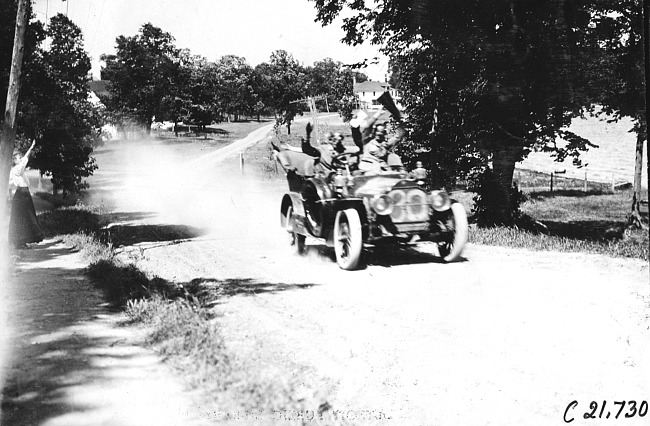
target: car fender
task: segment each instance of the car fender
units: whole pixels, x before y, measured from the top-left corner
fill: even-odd
[[[348,198],[338,200],[333,204],[332,213],[332,219],[330,225],[324,234],[326,237],[326,242],[328,246],[332,246],[333,242],[332,240],[333,236],[332,231],[333,231],[334,219],[339,211],[340,211],[352,208],[358,211],[362,227],[362,237],[363,241],[367,241],[369,231],[368,214],[362,198]]]

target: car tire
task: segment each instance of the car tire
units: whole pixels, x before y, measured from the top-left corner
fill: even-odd
[[[293,231],[293,220],[293,209],[291,205],[287,209],[283,222],[284,227],[287,232],[289,236],[289,244],[293,252],[302,255],[306,252],[306,237]]]
[[[343,270],[353,270],[358,267],[361,259],[362,247],[362,230],[360,217],[358,211],[354,209],[345,209],[337,212],[334,227],[334,246],[337,263]]]
[[[438,248],[439,254],[445,262],[453,262],[459,258],[468,240],[469,227],[468,224],[466,211],[462,204],[458,202],[453,202],[450,207],[451,215],[452,213],[451,220],[453,220],[454,234],[453,242],[438,242]]]

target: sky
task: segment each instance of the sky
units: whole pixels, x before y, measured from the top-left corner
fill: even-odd
[[[315,22],[316,10],[313,2],[306,0],[66,0],[35,0],[33,6],[36,19],[44,22],[57,13],[66,13],[71,20],[80,27],[84,35],[86,51],[91,55],[94,78],[99,78],[100,55],[115,53],[115,38],[121,35],[135,36],[143,24],[149,22],[172,35],[178,48],[187,48],[194,54],[202,55],[212,62],[223,55],[232,54],[244,57],[251,66],[268,61],[272,52],[279,49],[285,49],[304,65],[311,65],[315,61],[329,58],[346,63],[353,63],[379,56],[376,46],[365,45],[354,47],[345,45],[340,41],[344,35],[340,20],[327,27]],[[365,71],[371,79],[384,79],[386,71],[385,59]]]

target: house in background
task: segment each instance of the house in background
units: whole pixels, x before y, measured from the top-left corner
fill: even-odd
[[[103,109],[104,105],[101,99],[106,99],[112,97],[108,89],[108,80],[92,80],[88,82],[89,92],[89,101],[97,108]],[[117,139],[119,135],[115,125],[107,123],[103,125],[101,131],[103,140]]]
[[[88,82],[88,86],[90,90],[89,99],[94,105],[98,105],[102,103],[101,99],[111,97],[110,93],[108,90],[108,80],[93,80]]]
[[[398,90],[391,87],[391,86],[388,82],[370,81],[364,81],[366,82],[354,83],[353,91],[358,103],[358,109],[378,109],[382,106],[376,99],[385,92],[389,92],[399,110],[403,108],[400,103],[400,96]]]

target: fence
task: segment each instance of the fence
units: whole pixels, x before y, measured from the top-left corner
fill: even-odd
[[[547,191],[551,192],[565,190],[581,191],[586,192],[592,191],[605,192],[614,192],[618,190],[627,189],[632,187],[632,183],[625,180],[618,179],[615,174],[612,173],[608,182],[602,182],[602,176],[599,175],[597,180],[591,178],[588,171],[583,171],[583,177],[579,178],[566,176],[566,170],[554,170],[549,172],[545,172],[523,169],[516,169],[513,180],[517,184],[520,189],[524,189],[530,191]]]

